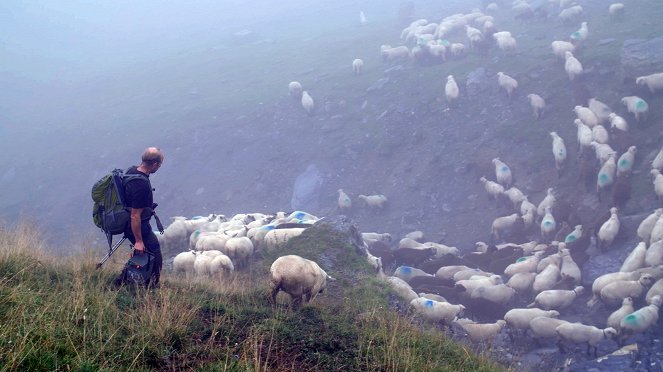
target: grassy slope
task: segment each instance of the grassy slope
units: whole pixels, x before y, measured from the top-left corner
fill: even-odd
[[[413,325],[410,320],[388,309],[386,288],[371,277],[364,262],[348,250],[333,233],[323,232],[316,236],[306,235],[252,265],[251,273],[244,272],[219,284],[189,284],[165,273],[165,284],[157,293],[109,290],[114,270],[95,270],[93,257],[83,255],[65,260],[47,256],[40,247],[41,243],[31,227],[21,226],[17,230],[0,230],[0,370],[104,369],[293,370],[495,370],[496,366],[445,338],[441,332]],[[267,267],[273,258],[284,253],[298,253],[311,258],[331,260],[337,266],[329,272],[340,279],[312,304],[292,312],[280,297],[278,306],[267,304],[266,277]]]

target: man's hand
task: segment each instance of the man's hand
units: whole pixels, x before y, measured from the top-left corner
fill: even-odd
[[[145,247],[143,242],[138,242],[138,241],[134,244],[134,248],[136,252],[137,251],[141,253],[145,250]]]

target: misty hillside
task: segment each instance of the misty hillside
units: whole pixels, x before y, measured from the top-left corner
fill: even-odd
[[[191,9],[191,20],[177,6],[129,11],[119,2],[99,16],[92,7],[40,8],[35,5],[12,5],[12,38],[4,41],[12,52],[1,75],[9,89],[2,94],[3,108],[1,178],[3,193],[0,210],[6,219],[29,218],[48,228],[46,234],[61,245],[80,231],[91,232],[89,187],[111,168],[135,165],[144,146],[157,145],[164,149],[167,163],[153,179],[161,218],[217,212],[231,215],[236,212],[290,210],[296,177],[315,164],[323,181],[315,203],[300,208],[322,216],[335,210],[338,187],[354,198],[360,194],[385,194],[389,200],[386,210],[375,212],[362,208],[356,199],[352,215],[364,231],[385,231],[397,235],[420,228],[432,239],[468,250],[476,240],[488,240],[490,223],[497,216],[510,213],[507,207],[494,207],[478,180],[482,176],[495,178],[491,159],[498,156],[514,169],[515,184],[537,204],[552,186],[587,218],[608,212],[609,196],[599,203],[595,194],[579,186],[572,108],[595,96],[630,121],[629,143],[638,145],[631,200],[625,205],[625,214],[641,213],[655,205],[647,165],[661,144],[659,97],[635,86],[634,77],[646,72],[625,69],[620,60],[624,40],[660,36],[657,14],[663,11],[657,2],[629,3],[623,19],[611,20],[602,1],[582,1],[591,35],[577,54],[587,71],[579,81],[569,82],[562,63],[551,54],[550,41],[567,39],[579,24],[563,24],[556,18],[557,10],[542,4],[548,15],[531,20],[515,20],[507,6],[494,15],[499,29],[510,30],[518,41],[518,53],[506,54],[494,47],[484,53],[473,51],[443,63],[423,62],[386,63],[379,54],[381,44],[400,45],[399,32],[408,24],[397,16],[401,3],[346,3],[298,5],[272,12],[249,13],[230,7],[213,11],[203,4]],[[414,2],[413,18],[439,19],[457,12],[468,12],[480,2],[421,2]],[[570,161],[560,178],[555,169],[548,132],[556,130],[567,143]],[[646,121],[638,124],[619,102],[622,96],[638,94],[647,100],[652,109]],[[316,101],[315,113],[309,116],[287,93],[287,83],[298,79]],[[458,106],[449,108],[444,97],[444,81],[452,73],[462,88]],[[519,87],[511,101],[499,88],[494,75],[501,70],[518,79]],[[535,91],[546,99],[548,107],[542,119],[535,120],[525,97]],[[358,57],[365,61],[364,74],[353,77],[349,62]],[[133,30],[136,17],[154,12],[145,29]],[[358,10],[363,10],[370,22],[359,26]],[[466,42],[463,32],[450,35],[449,40]],[[34,26],[30,17],[51,20]],[[121,29],[114,29],[111,21],[118,16]]]

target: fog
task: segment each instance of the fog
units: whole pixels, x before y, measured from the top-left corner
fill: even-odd
[[[284,40],[307,40],[324,34],[325,42],[334,43],[334,35],[357,29],[359,11],[363,10],[371,21],[395,19],[400,1],[289,1],[285,2],[259,1],[100,1],[73,0],[64,2],[30,1],[4,2],[0,7],[0,81],[4,89],[0,93],[0,216],[9,222],[24,219],[37,221],[52,242],[62,244],[94,230],[90,218],[89,189],[96,179],[114,167],[124,168],[137,163],[142,149],[149,145],[161,146],[166,152],[166,164],[154,180],[162,202],[176,195],[200,195],[201,191],[223,186],[208,184],[208,175],[229,171],[226,167],[211,167],[203,162],[218,158],[213,150],[198,142],[205,134],[197,129],[214,124],[218,129],[228,124],[222,114],[247,115],[256,107],[274,100],[284,93],[260,88],[260,78],[244,77],[242,97],[230,102],[216,99],[213,94],[222,91],[238,77],[225,71],[224,58],[249,30],[252,41],[278,43]],[[166,216],[201,213],[216,207],[193,196],[163,210]],[[245,207],[281,209],[290,207],[281,202],[260,201]],[[256,61],[271,74],[278,74],[278,58]],[[264,157],[259,148],[246,156]],[[191,154],[192,139],[201,154]],[[236,210],[243,198],[232,198]],[[416,6],[440,6],[430,1]],[[282,76],[283,88],[292,77]],[[289,200],[291,190],[286,190],[282,199]],[[187,152],[188,160],[173,150]],[[252,160],[243,157],[240,164],[245,165]],[[190,190],[185,178],[197,186]],[[303,162],[296,165],[303,170],[308,165]],[[248,126],[245,137],[252,138]],[[182,138],[183,132],[194,137]],[[285,56],[281,63],[289,63]]]

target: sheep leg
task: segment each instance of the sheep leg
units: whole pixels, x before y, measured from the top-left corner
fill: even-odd
[[[563,341],[560,339],[557,343],[558,349],[559,347],[560,352],[565,353],[566,351],[563,344]]]
[[[271,294],[270,298],[272,303],[276,303],[276,297],[280,289],[280,284],[278,284],[272,283],[272,287]]]

